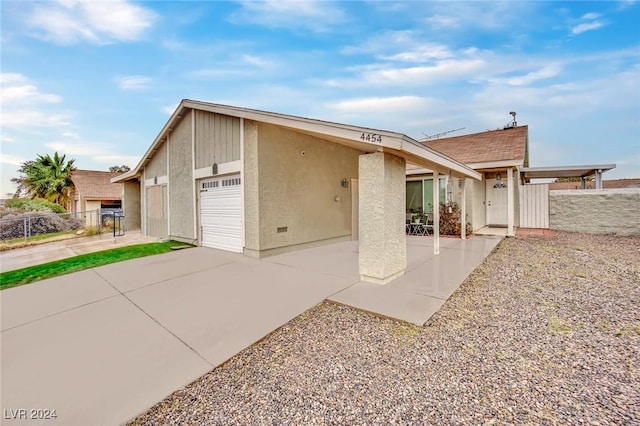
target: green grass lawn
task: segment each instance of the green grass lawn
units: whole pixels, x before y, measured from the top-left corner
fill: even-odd
[[[30,283],[41,280],[113,263],[153,255],[164,253],[171,251],[172,247],[189,245],[174,241],[163,242],[141,244],[123,247],[85,254],[69,258],[34,266],[6,272],[0,274],[0,289],[4,289]]]

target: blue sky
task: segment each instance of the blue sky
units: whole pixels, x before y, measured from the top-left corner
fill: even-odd
[[[83,1],[67,0],[40,2],[2,0],[1,6],[1,197],[15,189],[9,182],[22,162],[56,150],[76,160],[78,168],[104,170],[115,164],[135,166],[181,99],[188,98],[266,110],[401,132],[416,138],[464,127],[457,135],[500,128],[510,121],[509,111],[517,111],[518,124],[529,124],[531,166],[616,163],[618,168],[604,175],[608,179],[640,176],[640,5],[633,1],[579,2],[487,2],[373,2],[286,1],[182,2]]]

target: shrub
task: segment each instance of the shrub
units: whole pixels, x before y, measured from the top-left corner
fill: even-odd
[[[440,232],[441,235],[461,235],[461,212],[459,207],[456,202],[440,203],[440,218],[439,222]],[[472,231],[471,224],[466,223],[466,233],[471,235]]]
[[[33,214],[19,213],[12,209],[5,215],[0,222],[0,239],[4,240],[9,239],[20,238],[25,236],[24,223],[25,218],[27,218],[28,231],[32,236],[37,235],[78,229],[84,227],[84,220],[76,218],[68,214],[56,214],[52,213],[38,214]]]
[[[58,204],[42,199],[38,198],[32,199],[17,198],[15,199],[6,200],[5,207],[25,211],[44,211],[56,213],[66,213],[66,209],[62,206]]]

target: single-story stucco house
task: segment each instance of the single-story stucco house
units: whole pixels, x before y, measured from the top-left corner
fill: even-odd
[[[71,179],[74,185],[74,189],[71,195],[70,211],[78,214],[82,214],[85,218],[88,226],[96,226],[98,223],[98,212],[106,212],[120,209],[122,202],[122,184],[110,182],[120,174],[118,173],[90,170],[76,170],[71,174]]]
[[[360,277],[375,282],[386,282],[402,273],[406,267],[405,202],[406,164],[463,180],[481,180],[481,175],[477,171],[403,134],[244,108],[183,99],[136,167],[111,181],[123,183],[123,206],[126,229],[141,229],[143,234],[160,238],[169,238],[257,257],[333,242],[359,238]],[[438,236],[433,244],[436,252]]]

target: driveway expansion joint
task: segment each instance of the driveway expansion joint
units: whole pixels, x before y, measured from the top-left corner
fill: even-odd
[[[126,294],[122,292],[110,282],[102,276],[94,267],[93,272],[97,275],[117,291],[119,295],[123,297],[131,304],[146,316],[167,332],[180,342],[195,354],[207,364],[213,368],[216,366],[208,360],[194,348],[181,338],[165,326],[131,299]]]

